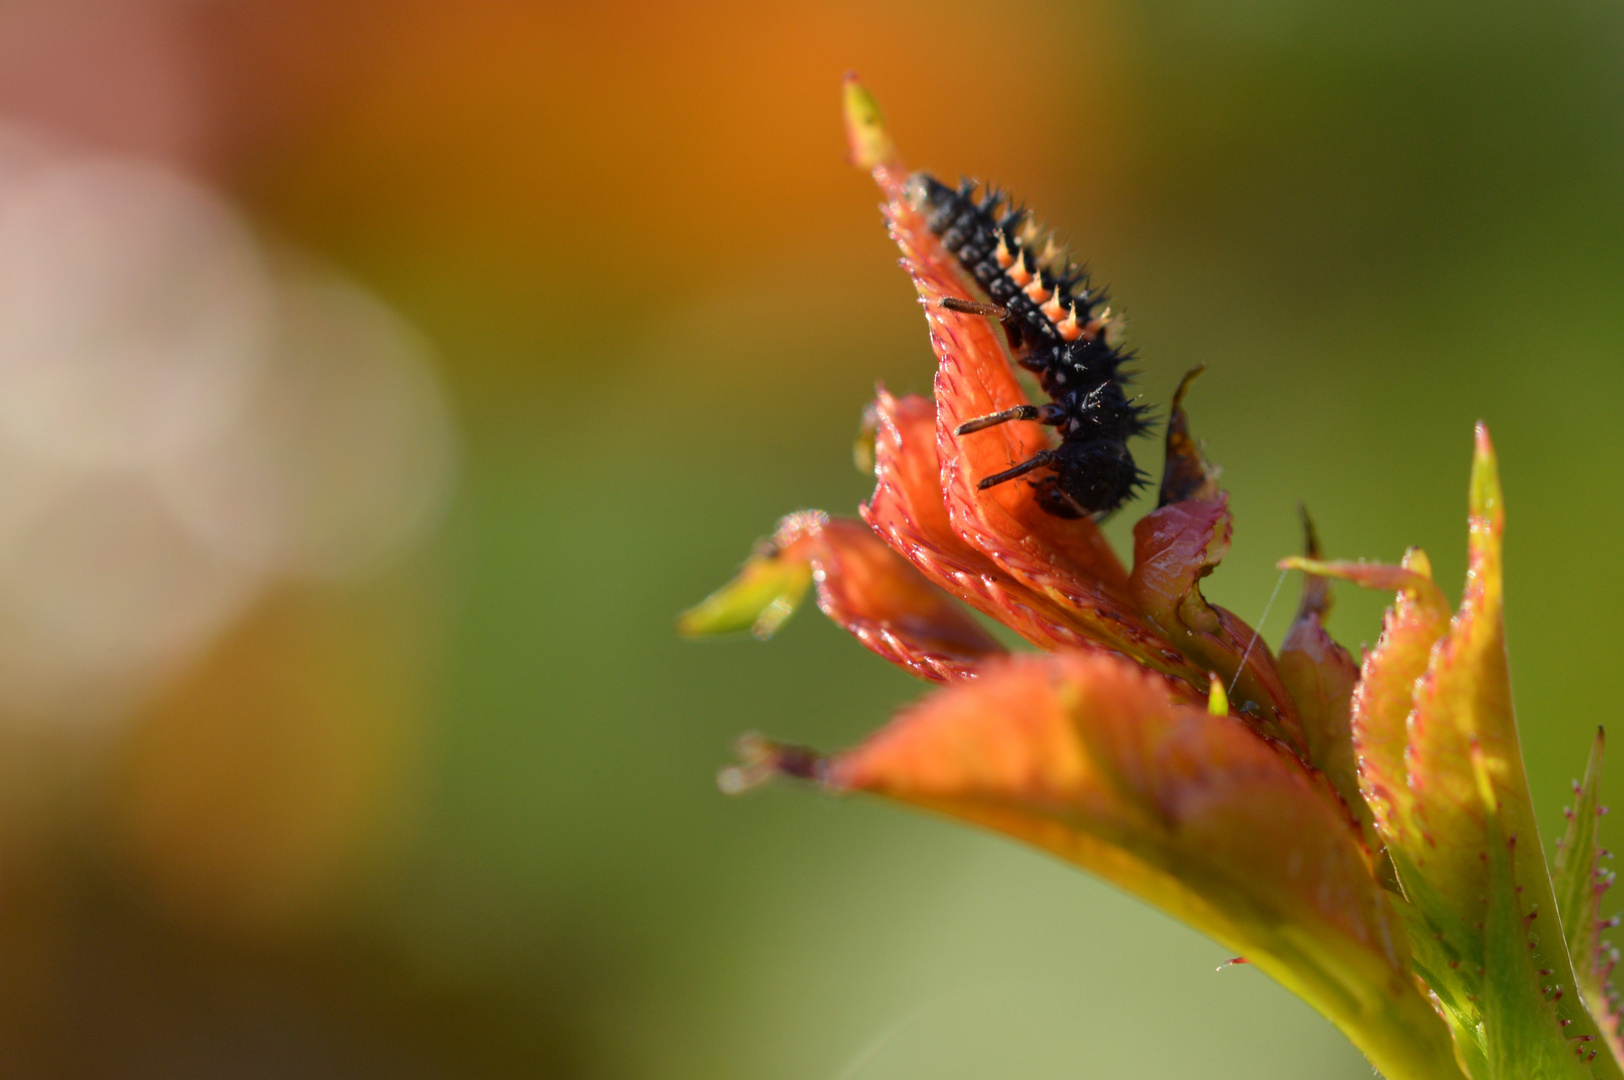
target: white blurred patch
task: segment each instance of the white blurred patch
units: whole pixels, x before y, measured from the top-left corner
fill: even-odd
[[[46,456],[92,466],[151,465],[215,442],[240,414],[262,366],[269,337],[271,290],[255,246],[235,214],[204,191],[163,168],[105,159],[69,160],[25,171],[0,191],[0,422],[0,432]]]
[[[376,572],[423,539],[437,523],[456,473],[455,433],[427,343],[377,299],[347,279],[294,258],[269,258],[237,214],[213,193],[173,171],[150,163],[67,151],[0,123],[0,713],[15,719],[103,721],[127,715],[145,693],[185,664],[236,618],[267,583],[286,576],[338,580]]]
[[[438,516],[453,478],[453,435],[449,415],[434,375],[430,347],[407,323],[351,281],[305,267],[277,288],[273,358],[253,402],[224,452],[197,461],[170,476],[176,510],[225,560],[323,579],[340,579],[368,572],[388,563]]]

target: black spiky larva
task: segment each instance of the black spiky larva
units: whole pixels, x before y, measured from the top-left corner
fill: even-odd
[[[1123,365],[1129,358],[1119,349],[1106,296],[1090,288],[1087,278],[1042,231],[1024,208],[999,213],[1008,198],[991,187],[977,200],[978,183],[967,180],[955,189],[922,172],[909,177],[905,198],[992,300],[992,304],[943,299],[944,308],[999,317],[1018,363],[1032,373],[1052,402],[1040,406],[1024,405],[967,422],[957,430],[962,436],[1009,421],[1034,421],[1057,428],[1061,443],[980,482],[982,490],[1037,471],[1045,473],[1033,483],[1042,509],[1060,517],[1105,516],[1120,507],[1146,479],[1133,460],[1126,442],[1148,430],[1147,408],[1126,398]]]

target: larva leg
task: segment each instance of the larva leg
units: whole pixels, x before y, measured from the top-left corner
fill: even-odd
[[[1033,420],[1053,426],[1058,424],[1063,420],[1065,411],[1060,405],[1049,403],[1041,407],[1028,404],[1014,407],[967,421],[956,429],[956,434],[965,435],[1014,420]]]
[[[936,306],[942,309],[962,313],[980,315],[998,319],[1002,322],[1008,322],[1011,316],[1010,309],[998,304],[962,299],[954,297],[942,297],[936,301]]]
[[[1055,450],[1043,450],[1030,459],[1002,472],[983,478],[978,485],[978,490],[985,490],[1054,463],[1058,456]]]

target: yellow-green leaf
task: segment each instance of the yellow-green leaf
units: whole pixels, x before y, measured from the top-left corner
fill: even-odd
[[[803,600],[812,582],[812,571],[809,561],[803,557],[785,557],[781,550],[769,543],[759,546],[730,582],[678,617],[678,632],[689,637],[717,636],[748,630],[765,641],[793,614]]]

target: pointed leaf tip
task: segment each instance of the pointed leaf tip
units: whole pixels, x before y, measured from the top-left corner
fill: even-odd
[[[845,126],[851,163],[860,168],[871,169],[894,160],[895,148],[884,126],[882,113],[874,96],[859,82],[854,72],[845,76],[843,88]]]
[[[1158,507],[1192,499],[1211,501],[1218,497],[1217,471],[1206,458],[1199,444],[1190,433],[1188,419],[1182,403],[1193,381],[1206,370],[1206,363],[1201,363],[1186,372],[1175,391],[1170,403],[1165,443],[1165,464],[1158,497]]]
[[[1298,514],[1304,533],[1304,554],[1306,558],[1317,560],[1322,558],[1322,548],[1315,524],[1305,504],[1299,500],[1297,506]]]
[[[761,543],[732,581],[677,617],[676,627],[679,634],[690,638],[709,637],[749,630],[759,639],[768,640],[799,606],[812,584],[813,576],[810,562],[802,557],[787,557],[776,544]]]
[[[1498,526],[1503,519],[1502,495],[1496,455],[1486,423],[1478,421],[1475,431],[1475,449],[1470,484],[1470,512],[1473,517],[1487,519]]]
[[[1322,620],[1329,614],[1331,599],[1329,580],[1316,574],[1306,573],[1298,616],[1299,621],[1310,614],[1318,616]],[[1304,532],[1304,559],[1312,561],[1322,561],[1323,554],[1315,525],[1305,505],[1299,501],[1297,508]]]

